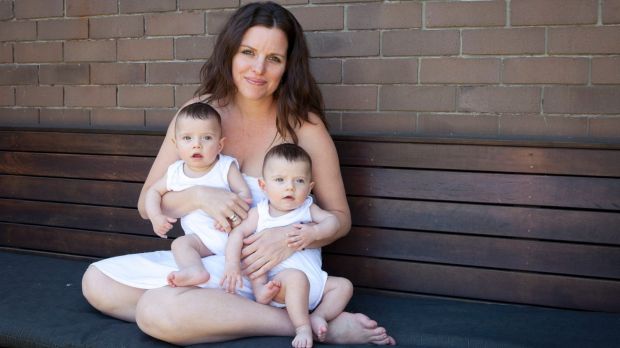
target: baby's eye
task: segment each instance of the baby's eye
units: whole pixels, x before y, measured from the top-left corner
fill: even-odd
[[[191,136],[184,136],[183,135],[182,140],[187,141],[191,141],[192,137],[191,139]]]
[[[300,184],[304,184],[305,182],[305,180],[301,178],[297,179],[296,178],[296,182]]]
[[[279,183],[283,182],[284,181],[283,178],[276,178],[273,180]]]
[[[204,135],[203,140],[208,141],[212,139],[212,136],[208,135],[206,136],[205,137]]]

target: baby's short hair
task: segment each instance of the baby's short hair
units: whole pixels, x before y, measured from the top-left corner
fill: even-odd
[[[177,120],[184,117],[195,119],[204,120],[208,120],[213,118],[217,120],[219,126],[221,127],[221,117],[219,113],[213,107],[206,103],[202,102],[196,102],[189,104],[180,109],[177,116]]]
[[[274,146],[270,149],[265,156],[262,170],[264,171],[266,164],[268,160],[275,157],[279,158],[283,158],[289,162],[295,162],[299,161],[307,163],[309,167],[310,173],[312,170],[312,161],[310,155],[301,147],[295,144],[289,143],[285,143]]]

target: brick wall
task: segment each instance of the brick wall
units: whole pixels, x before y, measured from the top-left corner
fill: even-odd
[[[498,0],[474,1],[282,0],[304,26],[312,55],[312,68],[324,94],[332,132],[373,132],[404,135],[571,138],[620,142],[620,0]],[[177,107],[190,98],[197,86],[199,66],[211,53],[214,39],[227,17],[247,0],[0,0],[0,125],[8,126],[164,129]]]

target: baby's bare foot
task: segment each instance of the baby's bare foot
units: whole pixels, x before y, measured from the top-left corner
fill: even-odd
[[[278,281],[272,280],[261,286],[254,289],[254,294],[257,302],[263,304],[269,304],[273,299],[279,292],[281,288],[281,283]]]
[[[191,267],[185,268],[178,271],[172,272],[167,276],[167,279],[169,286],[174,287],[193,286],[205,283],[209,280],[210,274],[203,267],[197,266],[193,266]]]
[[[377,322],[360,313],[352,313],[344,312],[329,323],[329,330],[326,336],[326,342],[337,344],[367,344],[367,343],[379,345],[396,345],[395,339],[387,334],[385,328],[377,326]]]
[[[313,333],[315,334],[320,342],[324,342],[325,341],[328,330],[328,324],[324,318],[317,315],[311,315],[310,318],[311,325]]]
[[[310,325],[304,325],[296,328],[296,335],[291,345],[296,348],[309,348],[313,346],[312,331]]]

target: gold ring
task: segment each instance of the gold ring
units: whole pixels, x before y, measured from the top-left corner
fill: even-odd
[[[233,222],[236,222],[238,218],[237,214],[233,214],[233,215],[228,218]]]

